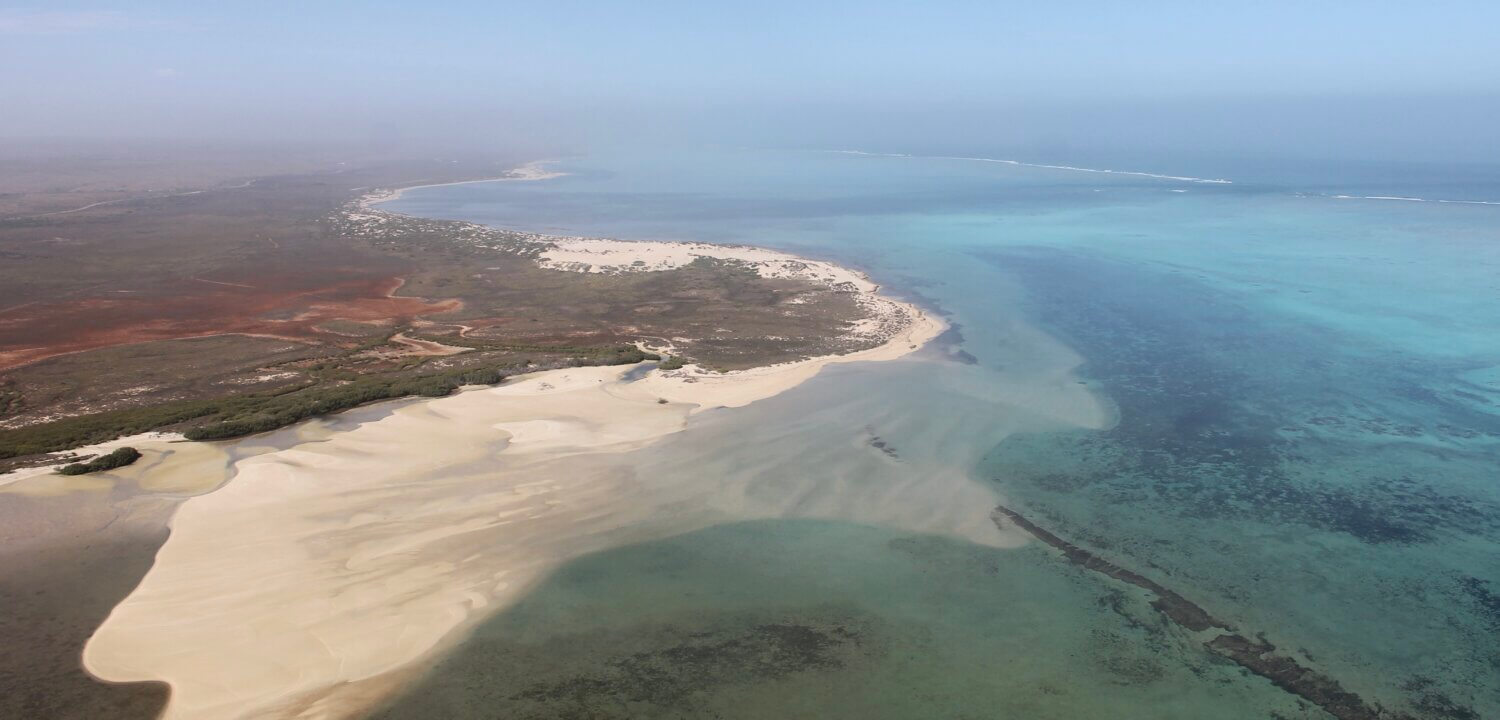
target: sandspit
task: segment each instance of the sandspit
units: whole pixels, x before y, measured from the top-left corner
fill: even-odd
[[[696,404],[700,410],[718,407],[739,407],[783,391],[809,379],[829,363],[891,360],[907,355],[941,333],[947,324],[912,305],[879,294],[880,287],[860,272],[825,261],[813,260],[774,250],[750,246],[660,241],[633,241],[586,238],[553,238],[551,246],[538,257],[542,266],[567,271],[597,273],[655,272],[674,269],[704,258],[741,263],[763,277],[797,279],[853,294],[866,316],[845,330],[845,340],[868,349],[727,373],[715,372],[691,365],[678,370],[653,373],[642,382],[665,399]],[[675,349],[669,344],[648,345],[653,350],[670,353]]]
[[[553,568],[580,554],[641,539],[692,530],[733,517],[709,501],[724,489],[686,477],[638,477],[606,456],[637,449],[684,428],[696,407],[749,402],[756,393],[776,392],[817,369],[812,363],[741,376],[744,388],[706,384],[699,402],[659,402],[663,383],[623,382],[626,367],[600,367],[549,371],[442,399],[410,403],[350,431],[239,461],[234,479],[218,491],[184,502],[173,519],[171,536],[140,585],[108,618],[84,649],[85,668],[112,681],[161,680],[173,687],[165,718],[346,717],[381,699],[424,660],[462,636],[462,631],[516,599]],[[701,383],[670,380],[685,398]]]
[[[691,365],[628,382],[621,367],[576,368],[543,372],[440,399],[409,402],[349,430],[235,461],[232,480],[216,491],[184,502],[172,520],[172,533],[138,588],[113,611],[84,648],[85,668],[111,681],[160,680],[173,688],[165,718],[342,718],[372,705],[470,626],[516,599],[552,568],[583,553],[653,536],[686,531],[734,517],[706,499],[719,488],[687,478],[638,477],[609,457],[646,446],[685,427],[694,411],[741,406],[795,387],[832,362],[893,360],[909,354],[940,333],[946,325],[911,305],[878,295],[876,284],[849,269],[758,248],[578,239],[557,245],[540,262],[563,271],[620,272],[667,269],[705,254],[749,264],[768,277],[803,277],[855,293],[868,316],[847,330],[862,351],[728,373],[713,373]],[[964,506],[987,507],[988,492],[974,485]],[[978,541],[1003,543],[994,532]]]
[[[373,205],[398,199],[406,192],[414,189],[455,185],[513,181],[535,181],[552,179],[564,176],[568,173],[548,170],[546,166],[557,162],[552,160],[540,160],[527,163],[509,171],[502,177],[413,185],[375,191],[363,196],[358,202],[359,206],[368,209]]]

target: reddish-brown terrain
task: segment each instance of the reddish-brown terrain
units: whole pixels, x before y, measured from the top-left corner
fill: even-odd
[[[435,301],[391,295],[404,281],[396,276],[372,276],[367,272],[333,270],[314,273],[225,273],[212,280],[191,278],[160,287],[156,293],[144,296],[122,293],[110,298],[96,296],[57,302],[41,302],[0,311],[0,371],[54,356],[122,344],[225,334],[240,334],[306,341],[329,340],[329,334],[316,326],[331,320],[401,324],[418,318],[459,309],[463,303],[455,298]]]

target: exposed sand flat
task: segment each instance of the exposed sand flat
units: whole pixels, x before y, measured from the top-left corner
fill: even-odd
[[[652,396],[604,386],[623,371],[617,367],[546,372],[507,385],[402,407],[386,417],[333,437],[240,461],[235,479],[219,491],[187,502],[174,517],[172,537],[135,593],[119,606],[91,640],[83,657],[88,670],[111,681],[163,679],[174,687],[167,718],[297,716],[297,707],[333,685],[378,677],[425,655],[474,611],[498,601],[533,579],[549,556],[534,549],[582,534],[603,499],[624,494],[608,477],[524,476],[524,454],[623,451],[679,429],[686,419],[687,406],[658,404]],[[517,463],[497,471],[475,466],[508,449]],[[565,432],[537,431],[547,422],[565,426]]]
[[[184,502],[173,519],[171,536],[138,589],[115,610],[86,646],[84,661],[89,671],[110,681],[163,680],[173,687],[167,718],[341,717],[378,697],[396,677],[454,638],[456,631],[508,604],[550,569],[578,554],[645,537],[685,531],[740,514],[779,514],[785,508],[754,508],[722,499],[723,488],[682,484],[682,479],[636,478],[610,463],[586,459],[636,449],[683,428],[694,409],[746,404],[797,385],[831,362],[900,358],[941,331],[943,324],[911,308],[912,321],[886,345],[862,353],[719,375],[686,369],[675,376],[621,382],[622,367],[579,368],[539,373],[496,387],[408,405],[346,432],[238,461],[234,479],[218,491]],[[973,524],[989,543],[1002,542],[992,526]],[[919,524],[952,528],[952,518],[933,515]],[[963,507],[984,507],[987,497]]]
[[[339,718],[356,716],[400,687],[475,624],[517,600],[554,568],[584,553],[694,530],[725,521],[771,517],[834,518],[953,535],[996,547],[1024,544],[1026,535],[1002,533],[988,517],[998,500],[990,487],[968,478],[961,463],[896,462],[859,442],[841,451],[816,437],[792,456],[844,451],[855,462],[838,472],[796,473],[727,457],[722,468],[705,463],[692,442],[653,464],[635,465],[622,456],[685,428],[696,408],[746,403],[789,386],[828,363],[825,359],[689,382],[679,379],[622,381],[628,367],[561,369],[518,378],[505,385],[406,405],[348,431],[302,434],[306,441],[237,462],[236,478],[217,492],[185,502],[174,519],[172,535],[138,589],[115,610],[85,647],[84,666],[102,678],[119,681],[156,679],[173,686],[166,718]],[[1057,388],[1073,423],[1096,426],[1109,420],[1085,389],[1060,375]],[[765,455],[734,442],[732,423],[699,438],[716,447]],[[681,402],[659,403],[663,388],[682,393]],[[905,338],[884,351],[894,356],[910,351]],[[1036,378],[1025,377],[1014,390],[1027,392]],[[809,461],[825,470],[831,466],[820,457]]]
[[[499,387],[408,405],[348,432],[240,461],[232,483],[181,505],[153,569],[92,637],[83,656],[88,671],[113,681],[162,680],[173,686],[166,718],[346,717],[380,696],[404,672],[462,634],[457,632],[516,600],[549,570],[582,553],[743,517],[872,515],[870,519],[924,531],[954,532],[991,545],[1018,543],[983,521],[995,500],[990,491],[955,474],[940,486],[909,476],[888,487],[849,486],[834,494],[883,498],[879,508],[868,511],[831,495],[809,508],[803,493],[788,493],[780,504],[684,472],[642,478],[608,461],[608,456],[643,446],[685,427],[692,405],[659,402],[651,385],[621,382],[624,367],[545,371]]]

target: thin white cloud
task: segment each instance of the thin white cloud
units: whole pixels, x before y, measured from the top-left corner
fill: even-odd
[[[64,11],[9,9],[0,8],[0,34],[61,34],[82,33],[159,26],[157,22],[143,21],[120,12],[112,11]]]

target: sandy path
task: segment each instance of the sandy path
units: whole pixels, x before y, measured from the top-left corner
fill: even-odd
[[[431,341],[407,337],[404,333],[397,333],[390,338],[391,343],[398,344],[410,348],[406,355],[425,356],[445,356],[469,352],[473,348],[446,345]]]

